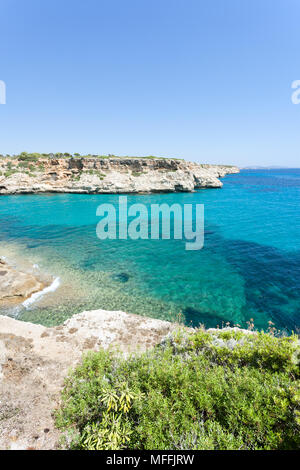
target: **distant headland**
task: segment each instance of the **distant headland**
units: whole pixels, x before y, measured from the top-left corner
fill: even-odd
[[[144,157],[120,157],[113,155],[84,155],[64,153],[56,153],[44,154],[23,152],[17,155],[0,155],[0,194],[18,194],[51,192],[62,193],[140,193],[169,192],[190,192],[200,188],[217,188],[222,187],[222,182],[218,179],[230,173],[239,173],[237,166],[203,164],[191,162],[176,158],[165,158],[152,156]]]

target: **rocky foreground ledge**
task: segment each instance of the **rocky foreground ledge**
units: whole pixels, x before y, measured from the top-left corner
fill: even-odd
[[[27,154],[14,157],[1,157],[0,162],[0,194],[42,193],[46,192],[69,193],[141,193],[164,192],[190,192],[200,188],[221,188],[222,182],[218,179],[230,173],[238,173],[239,169],[234,166],[199,164],[182,160],[158,158],[78,158],[34,158]]]
[[[56,449],[60,447],[60,435],[54,424],[53,410],[58,407],[63,383],[70,367],[74,368],[80,361],[83,353],[89,350],[97,350],[101,348],[115,350],[120,354],[126,356],[130,353],[138,354],[158,344],[162,350],[169,343],[175,354],[186,354],[191,348],[190,333],[197,333],[192,329],[177,324],[118,311],[95,310],[77,314],[60,326],[49,328],[40,325],[24,322],[5,316],[0,317],[0,449]],[[244,360],[254,346],[254,339],[258,340],[254,354],[254,360],[257,353],[273,372],[280,369],[286,359],[296,370],[299,363],[299,342],[294,337],[290,347],[283,337],[278,344],[274,344],[275,338],[268,337],[271,341],[265,342],[266,338],[261,339],[255,331],[227,327],[222,329],[210,329],[198,332],[197,347],[210,348],[214,355],[220,347],[221,358],[225,359],[224,350],[232,351],[238,347],[246,347]],[[277,359],[273,362],[275,348],[280,347]]]
[[[35,324],[24,322],[5,316],[0,317],[0,449],[54,449],[58,447],[59,434],[54,425],[52,413],[58,403],[61,387],[70,367],[74,367],[80,360],[83,352],[111,347],[116,348],[125,355],[131,352],[144,351],[158,343],[179,325],[168,322],[120,312],[112,312],[100,310],[78,313],[62,325],[50,328]]]

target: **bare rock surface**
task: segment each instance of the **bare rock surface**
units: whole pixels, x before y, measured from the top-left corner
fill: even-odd
[[[177,324],[116,311],[95,310],[78,314],[69,319],[62,325],[50,328],[35,324],[24,322],[5,316],[0,317],[0,449],[54,449],[59,447],[59,434],[54,425],[53,410],[58,406],[61,387],[70,367],[74,367],[79,362],[83,352],[101,348],[115,348],[125,355],[131,352],[145,351],[161,341],[163,337],[175,329]]]
[[[176,351],[177,342],[178,324],[117,311],[93,310],[75,315],[59,326],[48,328],[41,325],[21,321],[5,316],[0,317],[0,449],[60,449],[60,433],[55,427],[53,412],[59,405],[60,393],[69,370],[79,363],[84,353],[90,350],[96,351],[101,348],[114,350],[119,354],[125,355],[142,352],[158,344],[162,347],[168,343],[173,344]],[[242,344],[245,339],[225,339],[219,336],[220,332],[233,331],[243,332],[245,336],[256,334],[252,331],[229,327],[221,330],[212,328],[207,330],[212,336],[213,345],[233,349],[238,343]],[[184,327],[180,329],[182,341],[188,341],[191,328]]]
[[[198,188],[215,188],[222,187],[222,182],[218,179],[230,173],[238,173],[239,169],[233,166],[201,164],[174,159],[123,158],[41,158],[32,162],[21,161],[17,158],[5,157],[0,159],[0,194],[35,193],[51,192],[68,193],[140,193],[163,192],[191,192]]]
[[[42,290],[45,286],[41,281],[36,278],[33,274],[17,270],[6,262],[0,258],[0,303],[1,305],[17,303],[21,302],[25,300],[33,294],[37,292]]]

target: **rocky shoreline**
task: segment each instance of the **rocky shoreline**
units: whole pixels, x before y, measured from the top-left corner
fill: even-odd
[[[89,350],[116,348],[124,355],[145,351],[159,343],[179,325],[177,324],[118,311],[95,310],[75,315],[61,325],[50,328],[22,321],[6,316],[0,316],[0,449],[59,449],[59,433],[54,424],[53,410],[58,406],[61,389],[68,370],[79,362],[83,353]],[[239,168],[213,165],[204,165],[172,159],[56,158],[47,158],[30,161],[4,157],[0,159],[0,195],[53,192],[62,193],[138,193],[192,191],[198,188],[221,188],[222,182],[218,179],[229,173],[239,173]],[[28,272],[11,265],[4,259],[0,259],[0,306],[11,306],[25,301],[50,286],[32,272]]]
[[[34,294],[43,290],[47,285],[31,273],[20,270],[11,265],[6,261],[0,257],[0,306],[10,306],[24,302]]]
[[[238,173],[239,169],[234,166],[201,164],[174,159],[146,158],[50,158],[26,158],[21,156],[15,157],[1,157],[0,162],[0,194],[18,194],[51,192],[62,193],[119,193],[187,192],[202,188],[217,188],[222,187],[222,183],[219,179],[230,173]]]

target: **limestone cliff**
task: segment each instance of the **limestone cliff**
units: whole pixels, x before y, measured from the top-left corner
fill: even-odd
[[[198,188],[215,188],[222,187],[222,182],[218,179],[229,173],[239,173],[238,167],[202,164],[175,159],[151,158],[65,158],[40,158],[32,161],[16,157],[1,157],[0,162],[0,194],[35,193],[49,192],[70,193],[140,193],[163,192],[191,192]]]

